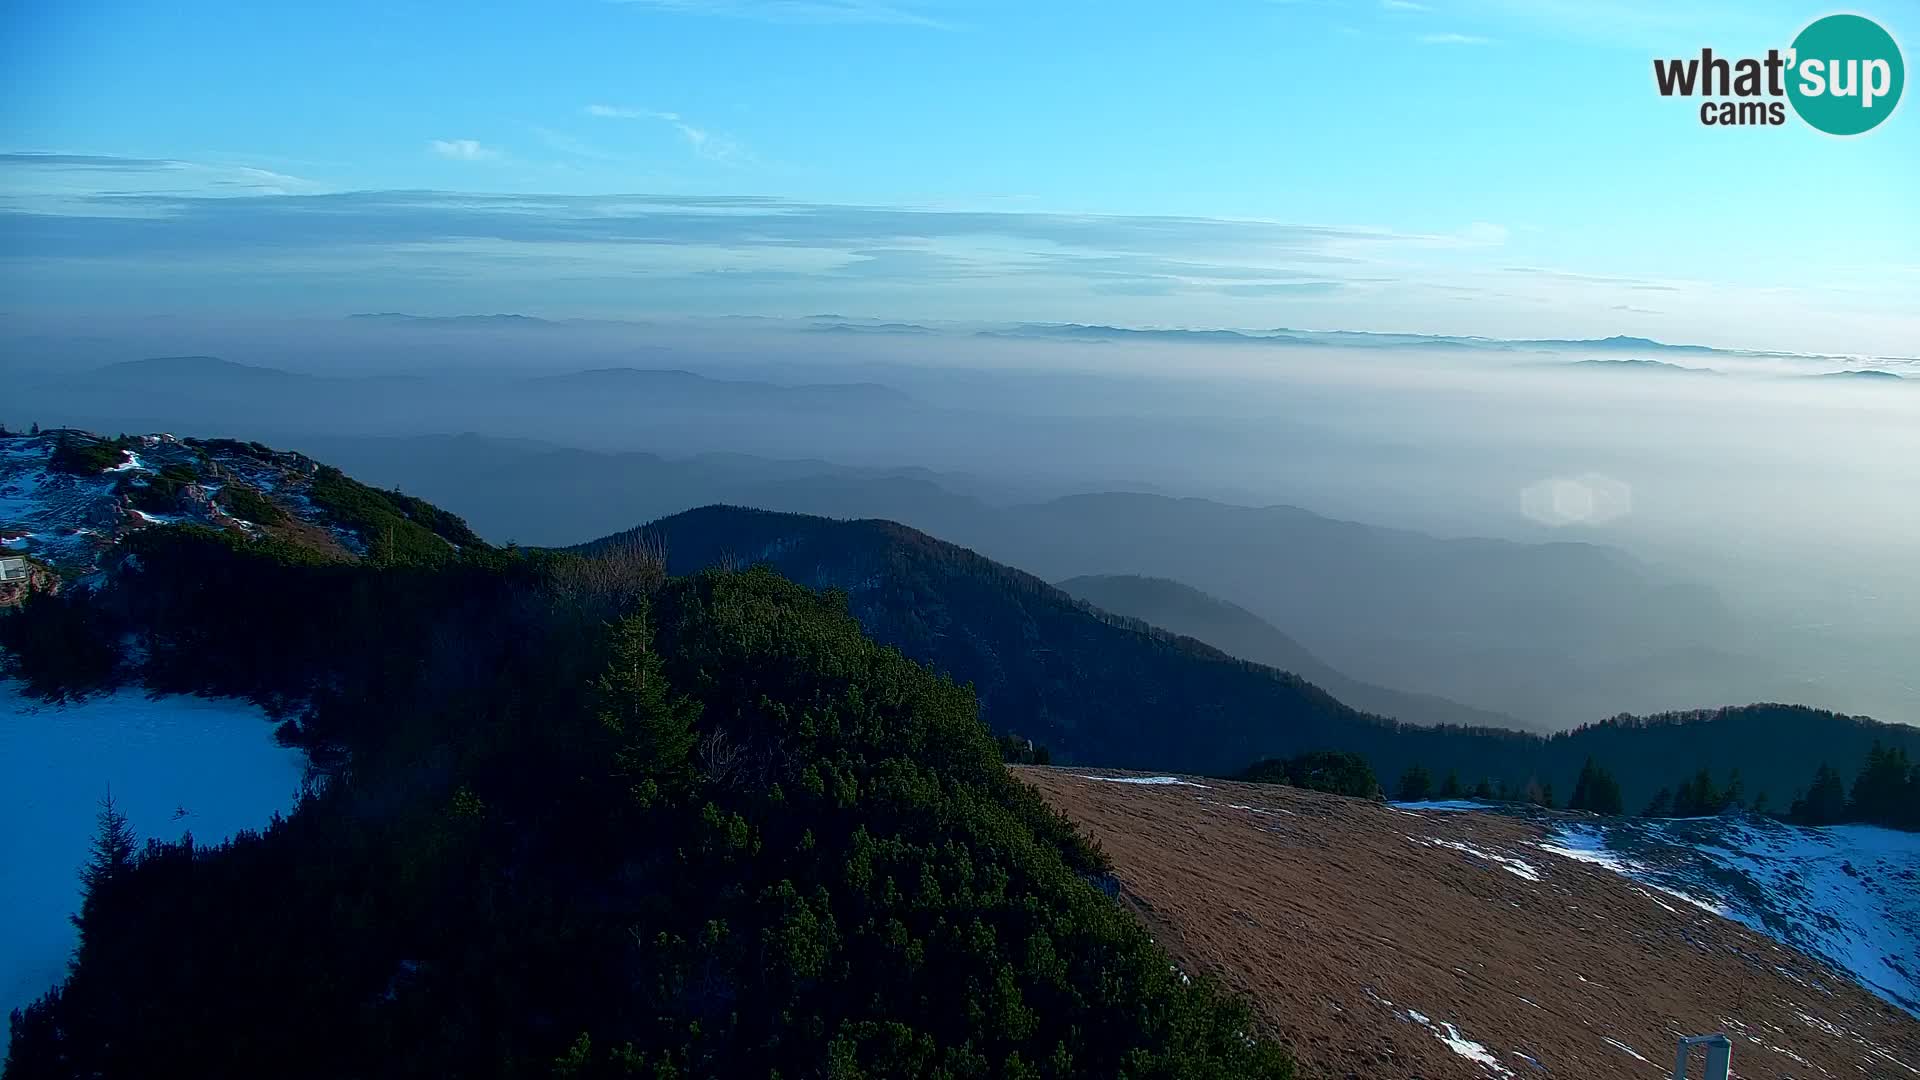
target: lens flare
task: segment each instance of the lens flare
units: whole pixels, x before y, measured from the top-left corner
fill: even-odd
[[[1632,488],[1625,482],[1597,473],[1585,473],[1580,475],[1548,477],[1521,491],[1521,510],[1529,519],[1553,527],[1599,524],[1625,516],[1632,510]]]

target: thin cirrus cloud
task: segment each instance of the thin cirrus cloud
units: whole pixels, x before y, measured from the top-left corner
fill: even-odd
[[[1431,10],[1426,4],[1415,2],[1411,0],[1381,0],[1381,5],[1383,9],[1391,11],[1408,12],[1425,12]]]
[[[117,287],[164,278],[169,287],[227,288],[236,266],[248,267],[243,287],[312,299],[411,288],[482,289],[501,283],[570,304],[577,295],[613,296],[641,281],[714,309],[751,313],[771,306],[853,299],[927,310],[1037,298],[1167,297],[1170,304],[1315,302],[1387,288],[1431,253],[1454,265],[1460,257],[1498,259],[1506,230],[1483,222],[1437,232],[1261,220],[823,203],[761,196],[358,190],[302,193],[218,191],[206,185],[169,190],[128,180],[178,172],[162,159],[0,155],[0,187],[19,193],[27,176],[65,171],[71,181],[0,205],[0,262],[8,275],[34,282],[47,302],[79,303]]]
[[[63,195],[81,197],[106,190],[125,195],[173,193],[191,193],[226,196],[300,194],[321,191],[324,186],[308,179],[251,166],[172,159],[50,152],[0,152],[0,173],[10,194],[20,197]]]
[[[533,284],[549,273],[573,280],[713,276],[736,283],[867,282],[888,289],[937,288],[941,283],[977,282],[987,290],[1035,280],[1083,292],[1282,298],[1326,293],[1379,278],[1380,264],[1428,252],[1499,246],[1504,231],[1477,223],[1459,231],[1425,234],[1375,228],[1172,216],[1074,214],[831,204],[752,196],[506,194],[435,191],[348,191],[323,194],[219,198],[197,194],[94,194],[45,205],[0,208],[0,248],[17,267],[42,260],[103,279],[196,263],[213,273],[245,261],[292,281],[327,266],[355,265],[398,276],[505,273]],[[733,300],[748,305],[764,298],[741,294]]]
[[[671,246],[778,249],[900,250],[934,243],[979,244],[1003,240],[1027,259],[1036,247],[1088,257],[1152,258],[1157,272],[1262,264],[1264,260],[1336,264],[1385,249],[1497,246],[1503,230],[1479,224],[1454,233],[1414,233],[1374,228],[1193,217],[961,210],[820,203],[756,196],[506,194],[434,191],[348,191],[323,194],[212,198],[189,193],[99,194],[45,212],[40,207],[0,210],[0,238],[12,253],[101,258],[147,254],[220,254],[236,249],[415,245],[478,240],[502,245]]]
[[[463,161],[483,161],[499,159],[502,155],[500,151],[472,139],[435,139],[429,141],[428,148],[431,153],[449,159]]]
[[[744,163],[750,161],[752,156],[741,143],[727,136],[717,134],[693,124],[676,112],[600,104],[590,104],[583,110],[587,116],[606,119],[658,121],[669,125],[677,131],[696,155],[707,160],[726,163]]]
[[[163,171],[184,168],[186,163],[170,159],[159,159],[45,152],[16,152],[0,154],[0,167],[25,167],[58,170],[120,172]]]
[[[737,195],[515,193],[417,190],[277,191],[262,179],[179,166],[167,159],[10,153],[0,159],[0,273],[28,303],[112,311],[115,297],[170,289],[186,298],[247,292],[286,309],[355,308],[409,294],[452,308],[497,305],[507,296],[550,303],[554,310],[623,310],[638,297],[664,308],[757,315],[857,302],[911,316],[1070,312],[1080,317],[1265,324],[1281,307],[1303,319],[1365,324],[1387,310],[1402,321],[1471,303],[1494,324],[1539,337],[1538,312],[1580,305],[1618,317],[1657,318],[1637,297],[1676,296],[1674,283],[1529,265],[1509,252],[1508,230],[1491,222],[1430,231],[1248,219],[845,204]],[[1827,304],[1861,300],[1843,288],[1810,293],[1781,327],[1836,317]],[[1734,289],[1720,299],[1748,303],[1753,291]],[[1857,349],[1882,349],[1869,335]]]
[[[1676,291],[1677,286],[1671,283],[1644,278],[1586,273],[1534,266],[1504,266],[1499,268],[1502,273],[1537,279],[1545,278],[1587,284],[1621,286],[1638,290],[1661,291]]]
[[[1436,45],[1490,45],[1492,40],[1483,36],[1452,32],[1421,34],[1417,40],[1423,44]]]

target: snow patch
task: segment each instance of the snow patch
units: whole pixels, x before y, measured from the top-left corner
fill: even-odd
[[[1534,882],[1540,881],[1541,877],[1537,868],[1526,861],[1510,856],[1484,850],[1464,842],[1430,837],[1419,838],[1409,837],[1413,842],[1455,850],[1487,863],[1494,864],[1522,879]]]
[[[1483,811],[1492,808],[1487,804],[1472,800],[1455,799],[1450,800],[1395,801],[1388,804],[1393,808],[1414,811],[1457,812],[1462,811]]]
[[[1640,1061],[1651,1064],[1651,1062],[1626,1043],[1609,1037],[1603,1037],[1603,1042],[1623,1052]]]
[[[199,844],[219,843],[239,830],[264,826],[273,813],[290,808],[305,770],[302,754],[274,742],[272,726],[259,708],[236,700],[179,696],[151,699],[135,688],[63,706],[44,706],[23,694],[17,681],[0,680],[0,820],[7,823],[8,872],[0,877],[0,1014],[26,1005],[63,978],[76,933],[67,917],[79,904],[78,868],[85,860],[100,800],[109,790],[141,838],[173,839],[190,830]]]
[[[1850,1033],[1828,1021],[1803,1012],[1796,1012],[1797,1016],[1810,1027],[1834,1038],[1855,1043],[1875,1056],[1880,1057],[1900,1066],[1915,1075],[1920,1075],[1920,1070],[1895,1057],[1884,1049],[1860,1036]]]
[[[1187,786],[1205,789],[1209,786],[1169,776],[1131,777],[1117,777],[1085,775],[1081,779],[1119,783],[1164,786],[1168,785]]]
[[[221,527],[233,519],[211,500],[223,487],[237,484],[268,492],[282,492],[278,500],[301,522],[333,531],[347,550],[364,555],[365,546],[358,537],[333,525],[327,514],[303,495],[311,482],[302,459],[287,454],[268,461],[221,449],[189,445],[166,435],[139,436],[137,449],[124,451],[118,464],[98,474],[76,475],[52,468],[53,456],[64,431],[0,439],[0,530],[8,549],[28,552],[55,566],[82,572],[99,567],[107,554],[131,530],[164,524],[197,523]],[[171,466],[188,466],[199,476],[176,512],[158,515],[129,507],[122,496],[123,486],[150,487],[150,477]]]
[[[1483,1045],[1464,1036],[1455,1025],[1447,1022],[1437,1022],[1415,1009],[1407,1007],[1404,1011],[1408,1020],[1429,1028],[1435,1036],[1458,1055],[1474,1062],[1497,1076],[1513,1077],[1512,1071],[1502,1064],[1499,1058]]]
[[[1551,854],[1596,865],[1650,886],[1712,914],[1729,917],[1729,910],[1716,900],[1695,895],[1674,886],[1652,871],[1649,865],[1636,861],[1608,848],[1604,834],[1597,828],[1575,825],[1563,825],[1558,828],[1549,841],[1536,842],[1535,846]]]
[[[1539,847],[1551,853],[1597,865],[1739,923],[1851,975],[1868,990],[1915,1016],[1920,1016],[1920,888],[1920,835],[1865,825],[1815,827],[1789,826],[1762,817],[1727,817],[1655,821],[1619,818],[1603,824],[1560,825]]]
[[[1511,1052],[1513,1056],[1517,1057],[1539,1072],[1548,1072],[1547,1068],[1535,1057],[1521,1051],[1516,1050]]]
[[[1513,1076],[1512,1072],[1501,1063],[1498,1058],[1483,1045],[1462,1036],[1454,1025],[1442,1022],[1435,1034],[1455,1053],[1479,1064],[1500,1076]]]

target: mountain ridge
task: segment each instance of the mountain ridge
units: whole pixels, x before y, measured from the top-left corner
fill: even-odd
[[[1279,628],[1242,607],[1170,579],[1128,575],[1085,575],[1056,583],[1064,592],[1117,615],[1132,618],[1214,646],[1229,655],[1298,675],[1357,709],[1415,724],[1441,724],[1531,730],[1520,718],[1464,705],[1437,696],[1401,691],[1362,682],[1332,668]]]
[[[1358,752],[1388,780],[1417,764],[1439,777],[1456,770],[1467,786],[1484,777],[1521,787],[1534,778],[1568,791],[1589,754],[1620,777],[1628,804],[1643,807],[1659,787],[1684,781],[1700,766],[1741,769],[1749,790],[1783,800],[1811,778],[1811,764],[1828,757],[1851,769],[1877,738],[1920,756],[1920,729],[1797,706],[1763,704],[1613,717],[1547,736],[1506,729],[1408,725],[1358,711],[1304,678],[1236,658],[1209,644],[1105,613],[1029,573],[899,523],[880,520],[839,520],[715,505],[678,514],[574,548],[585,553],[637,544],[665,551],[671,573],[764,563],[808,587],[839,589],[869,635],[960,681],[974,683],[984,718],[997,732],[1034,738],[1065,762],[1226,775],[1261,758],[1330,749]]]

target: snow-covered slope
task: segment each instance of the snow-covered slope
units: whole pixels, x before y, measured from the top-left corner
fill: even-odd
[[[247,702],[176,696],[154,699],[137,689],[97,696],[66,706],[44,705],[22,695],[16,682],[0,679],[0,821],[7,823],[0,844],[8,872],[0,876],[0,1017],[45,992],[63,976],[75,937],[69,918],[79,902],[78,868],[86,861],[99,802],[109,791],[140,837],[173,840],[190,831],[199,843],[217,843],[241,829],[265,826],[274,812],[292,807],[306,763],[301,752],[278,745],[264,712]],[[7,1032],[0,1024],[0,1049]]]
[[[305,495],[320,467],[305,456],[227,440],[185,440],[161,433],[111,442],[83,432],[51,431],[39,435],[0,437],[0,548],[70,574],[89,570],[128,533],[157,524],[191,523],[256,535],[275,530],[302,529],[308,543],[336,544],[347,553],[365,549],[359,537],[329,522]],[[247,515],[269,507],[277,522],[253,522]],[[102,468],[76,467],[70,459],[90,455]]]
[[[1556,821],[1541,847],[1548,852],[1597,864],[1750,927],[1844,971],[1881,997],[1920,1017],[1920,835],[1869,826],[1796,827],[1752,815],[1672,820],[1601,818]]]

